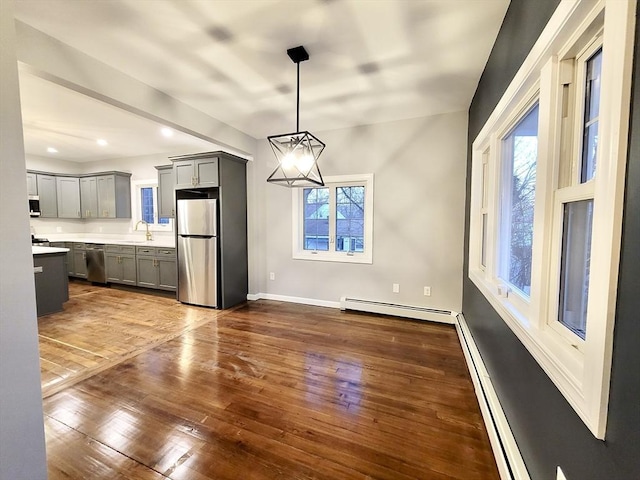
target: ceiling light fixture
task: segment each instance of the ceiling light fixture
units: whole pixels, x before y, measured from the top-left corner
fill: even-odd
[[[165,137],[167,138],[172,137],[174,133],[173,130],[167,127],[163,127],[161,130],[161,134]]]
[[[58,150],[56,148],[52,147],[48,147],[47,150],[48,153],[58,153]]]
[[[314,185],[325,186],[317,162],[319,157],[325,147],[324,143],[307,131],[299,131],[300,84],[300,62],[308,60],[309,55],[303,46],[287,49],[287,54],[297,66],[297,94],[296,133],[291,133],[271,136],[267,138],[279,164],[266,181],[288,187],[296,187]]]
[[[108,142],[106,140],[102,139],[98,139],[97,142],[98,145],[103,146],[107,146],[108,144]]]

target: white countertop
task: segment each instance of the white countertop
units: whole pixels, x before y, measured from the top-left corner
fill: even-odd
[[[149,241],[144,240],[144,235],[86,235],[58,234],[52,235],[50,234],[46,236],[50,242],[73,242],[107,244],[126,245],[152,247],[171,248],[175,248],[175,240],[174,236],[158,236]]]
[[[48,247],[40,246],[32,246],[32,254],[35,255],[39,255],[57,253],[66,253],[70,250],[67,248]]]

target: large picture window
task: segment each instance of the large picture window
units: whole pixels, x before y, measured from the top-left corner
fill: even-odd
[[[373,185],[373,175],[352,175],[346,176],[325,178],[325,186],[294,189],[293,194],[294,237],[293,242],[293,258],[311,260],[337,261],[355,263],[372,263]]]
[[[474,142],[472,152],[469,242],[469,277],[548,375],[595,437],[605,439],[618,270],[619,266],[629,114],[635,7],[629,2],[606,0],[598,2],[584,1],[562,2]]]

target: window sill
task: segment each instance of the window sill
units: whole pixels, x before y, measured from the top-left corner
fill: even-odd
[[[306,252],[294,252],[293,257],[294,260],[303,260],[329,262],[348,263],[368,264],[372,264],[372,255],[365,253],[354,253],[353,255],[349,255],[346,253],[321,252],[313,253],[310,251]]]
[[[483,278],[483,271],[469,271],[469,277],[499,315],[541,367],[572,406],[576,412],[595,435],[597,428],[589,417],[588,408],[582,381],[584,373],[584,355],[560,338],[558,334],[547,328],[542,330],[538,329],[532,322],[519,312],[507,298],[499,295],[496,286]]]

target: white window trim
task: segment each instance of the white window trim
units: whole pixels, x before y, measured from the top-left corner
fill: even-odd
[[[548,24],[473,144],[472,151],[472,178],[469,256],[469,277],[541,366],[590,430],[599,439],[605,439],[621,236],[635,21],[635,0],[567,0],[560,3]],[[556,261],[552,253],[557,234],[556,190],[561,127],[558,112],[558,59],[582,38],[601,28],[604,24],[603,43],[602,87],[600,102],[598,169],[593,185],[594,205],[594,223],[591,265],[587,335],[581,351],[548,326],[548,319],[557,309],[555,291],[549,284],[557,281]],[[491,195],[486,209],[489,213],[489,223],[486,267],[481,266],[482,228],[482,157],[488,148],[493,157],[498,153],[500,133],[512,115],[528,100],[536,82],[540,83],[540,118],[531,296],[529,313],[525,313],[511,302],[495,277],[496,207],[495,194]],[[496,192],[497,175],[495,161],[489,165],[489,192]],[[583,190],[577,197],[585,195]]]
[[[141,201],[141,196],[140,192],[141,188],[150,187],[156,188],[155,193],[156,199],[155,210],[155,219],[158,220],[158,210],[159,206],[157,197],[158,191],[157,192],[158,183],[157,179],[152,179],[148,180],[137,180],[131,182],[133,204],[132,207],[132,230],[135,231],[135,227],[138,222],[142,220]],[[160,232],[172,232],[174,219],[169,219],[168,224],[159,224],[155,223],[148,226],[149,231]],[[139,226],[137,231],[145,231],[145,229]]]
[[[374,174],[355,174],[353,175],[345,175],[324,177],[324,182],[326,186],[337,185],[365,185],[365,203],[364,252],[311,251],[303,249],[303,213],[301,208],[302,204],[303,188],[292,188],[292,259],[299,260],[373,264],[373,204]],[[335,221],[333,217],[331,221]]]

